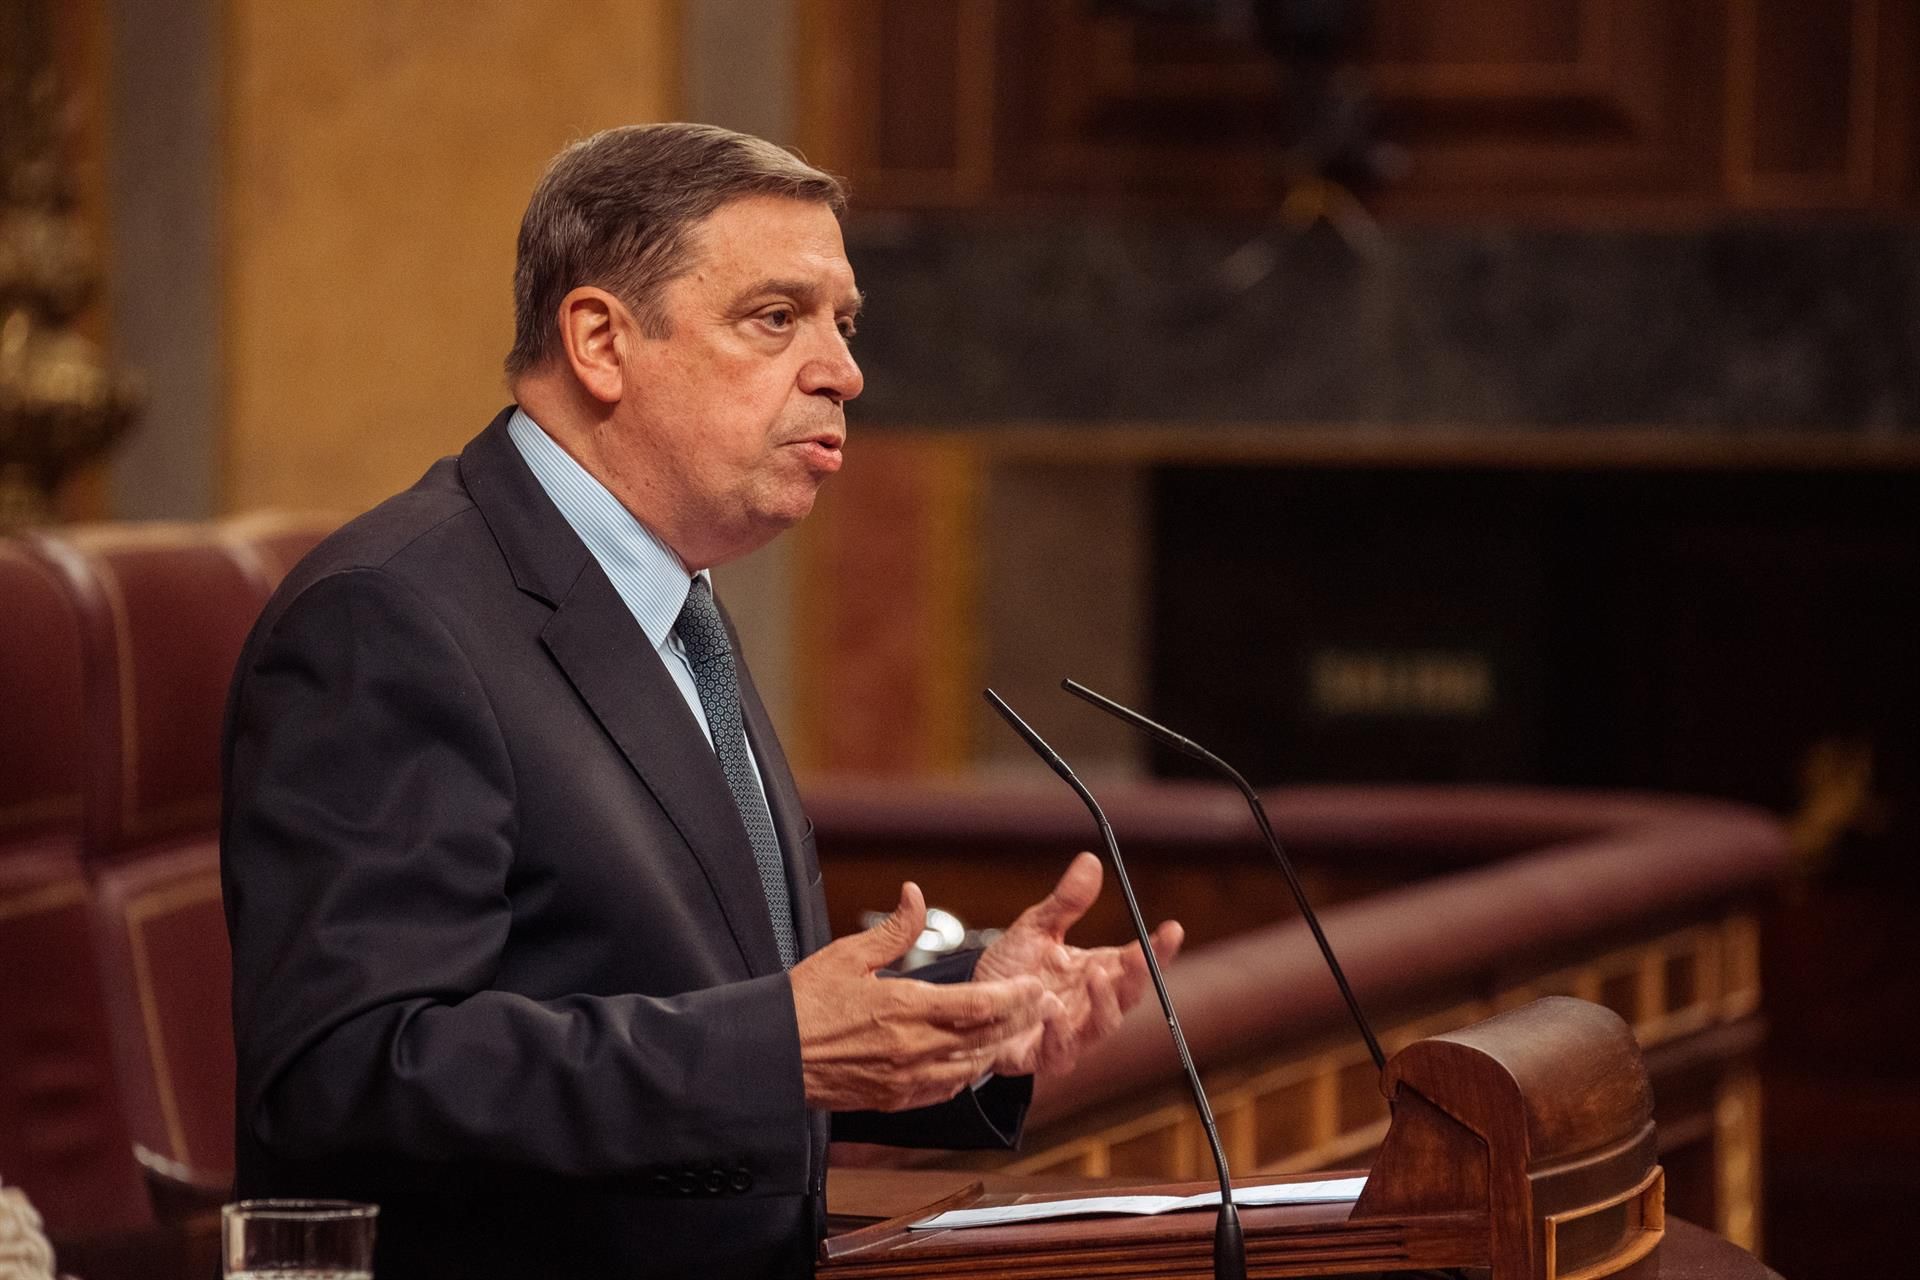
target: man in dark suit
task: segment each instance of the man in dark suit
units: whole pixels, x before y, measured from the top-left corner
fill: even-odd
[[[804,517],[845,444],[843,405],[862,389],[848,343],[860,298],[840,240],[838,183],[767,143],[716,129],[673,125],[612,130],[558,156],[532,198],[519,240],[511,407],[453,459],[332,537],[290,575],[255,627],[236,672],[226,733],[223,868],[234,955],[240,1194],[338,1196],[380,1202],[380,1276],[808,1275],[820,1225],[829,1113],[835,1136],[962,1146],[1011,1142],[1036,1070],[1064,1070],[1142,994],[1139,948],[1077,950],[1062,938],[1099,892],[1099,864],[1087,854],[992,947],[918,980],[881,978],[923,927],[924,904],[910,883],[889,920],[867,933],[829,941],[810,823],[706,574]],[[1155,947],[1171,956],[1181,934],[1165,925]]]

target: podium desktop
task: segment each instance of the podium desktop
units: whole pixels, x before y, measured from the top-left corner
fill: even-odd
[[[1605,1008],[1568,997],[1553,997],[1408,1046],[1390,1058],[1383,1085],[1392,1101],[1392,1123],[1358,1202],[1247,1208],[1243,1216],[1250,1276],[1281,1277],[1478,1268],[1497,1280],[1591,1280],[1623,1273],[1642,1275],[1666,1233],[1662,1171],[1655,1157],[1652,1095],[1638,1047],[1627,1024]],[[829,1236],[822,1246],[818,1273],[825,1280],[952,1275],[1031,1278],[1201,1277],[1212,1273],[1213,1216],[1210,1212],[1095,1219],[1071,1219],[920,1232],[910,1226],[939,1210],[1020,1200],[1022,1192],[989,1192],[977,1185],[887,1220]],[[1194,1185],[1139,1190],[1192,1192]],[[1731,1264],[1747,1257],[1729,1246]]]

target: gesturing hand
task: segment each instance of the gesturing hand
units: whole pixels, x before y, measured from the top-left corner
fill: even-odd
[[[1061,1004],[1038,976],[1011,974],[1004,980],[941,985],[905,978],[881,980],[875,972],[908,951],[925,926],[925,904],[917,885],[903,883],[899,904],[888,918],[867,931],[838,939],[793,967],[790,975],[799,1030],[805,1097],[810,1106],[835,1110],[870,1109],[893,1111],[933,1104],[953,1097],[984,1074],[1034,1060],[1047,1020],[1061,1015]]]
[[[1138,945],[1084,949],[1065,945],[1064,934],[1096,901],[1102,882],[1102,864],[1092,853],[1079,853],[1047,897],[1026,910],[981,956],[972,975],[975,983],[993,984],[1028,977],[1036,978],[1062,1004],[1062,1015],[1051,1017],[1024,1068],[1041,1074],[1070,1071],[1083,1051],[1116,1028],[1125,1012],[1137,1002],[1150,982],[1145,957]],[[1177,954],[1185,933],[1177,922],[1159,924],[1151,936],[1155,955],[1164,963]],[[1008,1073],[1019,1067],[997,1066]]]

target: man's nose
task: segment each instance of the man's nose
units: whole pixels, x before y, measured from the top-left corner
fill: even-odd
[[[808,394],[822,395],[840,403],[857,398],[864,387],[864,377],[848,346],[845,338],[836,331],[829,346],[802,368],[800,386]]]

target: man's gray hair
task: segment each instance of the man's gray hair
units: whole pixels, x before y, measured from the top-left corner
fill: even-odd
[[[572,289],[590,285],[608,290],[634,313],[650,337],[665,337],[669,326],[659,304],[662,288],[691,267],[690,228],[732,200],[754,196],[776,196],[824,204],[840,217],[847,200],[842,181],[763,139],[703,124],[672,123],[615,127],[572,144],[553,159],[533,193],[519,230],[514,280],[515,340],[504,366],[510,380],[540,366],[559,351],[558,308]]]

